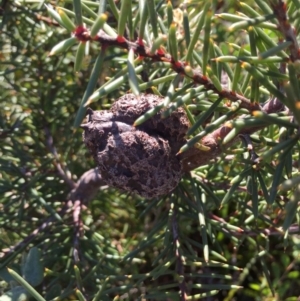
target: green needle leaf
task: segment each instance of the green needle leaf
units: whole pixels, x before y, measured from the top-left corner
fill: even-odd
[[[85,115],[86,109],[86,103],[95,88],[102,69],[103,63],[105,56],[105,50],[102,48],[100,53],[96,60],[92,71],[91,74],[89,82],[83,97],[74,122],[74,128],[78,128],[82,121]]]
[[[199,39],[200,33],[203,27],[206,14],[212,2],[208,1],[203,2],[205,3],[203,9],[198,18],[198,22],[195,30],[191,39],[191,41],[188,47],[186,58],[186,61],[190,63],[192,66],[192,62],[193,52],[196,44]]]
[[[79,300],[80,301],[86,301],[86,299],[82,293],[79,289],[76,289],[76,294]]]
[[[258,25],[269,20],[271,20],[276,17],[273,15],[275,14],[271,14],[266,16],[261,16],[250,19],[244,20],[246,21],[241,21],[234,24],[229,27],[229,31],[236,31],[240,29],[246,28],[250,26],[253,26]],[[267,23],[269,24],[264,23],[265,27],[269,29],[273,29],[273,30],[277,29],[277,26],[275,24]]]
[[[212,114],[219,105],[221,103],[222,99],[223,98],[220,98],[212,104],[209,109],[202,113],[198,118],[193,126],[188,130],[187,135],[188,136],[192,135],[203,123],[204,125],[205,120]]]
[[[118,35],[119,37],[123,37],[124,35],[126,24],[129,13],[130,10],[131,12],[131,0],[122,0],[121,2],[121,6],[119,18],[118,23]]]
[[[117,7],[114,0],[108,0],[108,3],[109,7],[111,10],[113,14],[113,15],[117,21],[119,20],[120,12]]]
[[[184,35],[186,43],[186,47],[189,47],[190,41],[190,24],[189,22],[187,10],[184,7],[183,17],[183,21],[184,33],[185,33]]]
[[[167,22],[169,28],[173,22],[173,9],[171,1],[168,1],[167,4]]]
[[[85,106],[89,105],[91,102],[95,101],[111,92],[121,85],[127,81],[129,77],[129,74],[124,74],[124,75],[116,77],[113,80],[106,84],[101,87],[90,96]],[[135,68],[135,73],[137,74],[143,71],[143,66],[141,65],[136,67]],[[128,70],[128,67],[126,67],[126,70]]]
[[[204,29],[204,38],[203,42],[202,59],[202,69],[203,75],[206,75],[208,62],[209,54],[210,41],[211,25],[212,11],[210,10],[209,9],[206,13]]]
[[[56,21],[63,27],[66,28],[65,25],[65,24],[62,19],[59,13],[55,10],[49,5],[44,4],[47,9],[48,12],[51,17]]]
[[[49,54],[49,56],[51,56],[55,55],[60,54],[66,51],[71,47],[77,42],[77,38],[76,37],[72,37],[62,41],[52,48]]]
[[[233,111],[231,111],[220,117],[209,125],[200,133],[195,136],[191,139],[183,146],[181,148],[178,153],[182,153],[186,151],[190,148],[192,147],[205,136],[210,133],[219,126],[223,123],[233,115],[236,113]]]
[[[128,55],[127,65],[128,65],[129,80],[129,84],[132,91],[137,97],[140,93],[139,85],[137,75],[135,71],[134,64],[134,50],[132,49],[130,49]]]
[[[151,48],[150,53],[150,54],[154,55],[158,49],[159,49],[161,45],[165,44],[167,42],[168,38],[166,35],[162,35],[160,36],[154,40],[154,41]]]
[[[73,0],[74,12],[75,12],[76,22],[78,26],[82,26],[83,25],[82,14],[81,0]]]
[[[13,270],[8,268],[7,269],[8,273],[14,278],[14,280],[27,290],[28,293],[34,298],[38,301],[46,301],[29,283],[23,278]]]
[[[148,9],[149,13],[150,21],[152,28],[153,33],[155,40],[158,36],[157,19],[157,14],[155,9],[156,7],[155,1],[153,0],[147,0]]]
[[[291,42],[290,41],[286,41],[277,45],[277,46],[267,50],[267,51],[264,52],[259,54],[259,56],[261,59],[265,59],[275,55],[276,54],[277,54],[283,50],[284,50],[290,46],[291,44]]]
[[[100,15],[99,15],[97,19],[95,21],[91,29],[90,36],[91,34],[91,38],[94,38],[97,34],[99,31],[99,30],[103,28],[104,24],[107,20],[107,16],[106,14],[102,14]]]
[[[176,29],[177,31],[176,24],[174,23],[172,23],[169,28],[168,37],[168,47],[172,57],[175,62],[178,62],[178,49],[176,35]]]
[[[231,180],[232,185],[228,191],[225,195],[221,203],[220,207],[222,207],[226,204],[227,204],[230,199],[231,199],[242,181],[251,173],[252,167],[246,167],[240,174]]]
[[[146,2],[148,0],[139,0],[139,6],[140,16],[139,33],[139,39],[142,41],[144,37],[144,31],[145,31],[148,14],[148,10]]]
[[[74,70],[76,72],[80,71],[83,61],[85,53],[86,42],[80,42],[78,46],[75,59]]]
[[[164,107],[164,103],[162,101],[162,103],[158,105],[152,109],[149,110],[143,115],[136,120],[133,125],[136,126],[140,125],[152,117],[157,113]]]
[[[65,11],[58,7],[57,10],[61,18],[63,25],[68,31],[72,32],[74,31],[76,27],[75,25],[68,16],[65,12]]]
[[[286,209],[286,216],[283,225],[283,230],[286,232],[293,222],[297,213],[298,208],[298,204],[300,192],[300,187],[299,183],[296,187],[292,196],[287,202],[285,209]]]

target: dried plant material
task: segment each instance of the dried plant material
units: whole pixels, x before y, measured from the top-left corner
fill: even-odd
[[[136,119],[163,101],[160,96],[149,94],[143,94],[139,96],[132,94],[126,94],[115,102],[109,111],[96,111],[88,110],[88,123],[82,125],[84,132],[83,137],[84,141],[97,163],[98,167],[104,182],[110,186],[123,190],[135,193],[147,198],[151,198],[161,196],[171,192],[178,184],[183,174],[181,160],[176,154],[182,145],[186,142],[185,137],[189,124],[184,110],[180,108],[172,113],[169,117],[163,119],[160,112],[139,126],[135,127],[132,125]]]

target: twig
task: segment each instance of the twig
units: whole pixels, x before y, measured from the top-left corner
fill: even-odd
[[[45,127],[44,130],[46,138],[46,144],[50,152],[51,152],[55,159],[54,164],[59,174],[66,184],[68,184],[70,188],[74,188],[75,186],[75,184],[71,177],[68,176],[68,175],[63,168],[60,162],[59,161],[59,157],[56,149],[53,144],[53,137],[52,137],[49,129],[47,128],[49,127]]]
[[[101,186],[104,186],[104,183],[99,173],[97,168],[86,171],[77,182],[74,188],[68,196],[68,199],[72,201],[73,205],[73,211],[74,233],[74,240],[73,244],[74,248],[73,255],[74,261],[76,264],[80,261],[79,258],[79,240],[83,233],[83,230],[81,218],[81,209],[82,205],[92,199],[95,195]]]
[[[156,53],[152,54],[149,47],[147,47],[141,42],[133,42],[129,41],[123,37],[112,37],[108,35],[101,29],[98,34],[95,38],[91,38],[87,29],[82,27],[78,27],[75,31],[75,35],[79,41],[96,41],[100,43],[102,47],[106,48],[113,46],[124,49],[133,49],[136,55],[138,55],[141,59],[145,58],[149,58],[153,62],[167,62],[171,64],[172,69],[176,72],[192,79],[195,84],[199,84],[204,86],[206,90],[211,90],[218,94],[221,98],[226,98],[232,101],[241,101],[240,107],[246,109],[250,111],[261,110],[261,106],[257,103],[253,103],[247,98],[230,90],[226,89],[219,90],[211,81],[210,79],[202,74],[196,70],[191,68],[186,62],[176,61],[172,58],[169,54],[162,51],[156,51]]]
[[[284,236],[284,234],[283,230],[274,228],[271,228],[267,229],[258,229],[255,231],[247,230],[246,228],[243,233],[235,232],[229,232],[233,235],[239,237],[243,235],[254,237],[262,233],[267,236]],[[300,228],[299,226],[295,224],[296,225],[291,225],[288,229],[288,233],[291,234],[300,234]]]
[[[271,5],[273,9],[273,11],[279,23],[279,29],[285,38],[286,40],[291,42],[291,44],[289,47],[290,53],[290,57],[291,61],[295,62],[295,61],[299,60],[300,56],[299,44],[298,44],[296,35],[295,30],[291,25],[288,20],[287,13],[287,8],[286,4],[282,0],[278,0],[276,4],[271,1]]]
[[[60,25],[59,23],[54,20],[51,19],[51,18],[43,16],[43,15],[36,13],[34,13],[34,15],[36,19],[36,20],[45,22],[46,23],[50,26],[50,25],[52,26],[59,27]]]
[[[39,234],[49,228],[53,223],[55,219],[54,217],[50,217],[37,228],[30,234],[20,242],[13,246],[12,246],[9,248],[2,249],[1,252],[5,254],[5,256],[7,256],[17,251],[27,245],[35,239],[37,238],[38,234]],[[67,212],[68,206],[66,205],[57,213],[62,216]]]
[[[203,150],[195,147],[191,148],[182,154],[180,155],[183,165],[183,169],[185,172],[189,172],[198,167],[207,164],[210,160],[214,159],[218,156],[223,152],[224,148],[227,148],[234,143],[239,138],[237,136],[227,144],[223,145],[221,144],[226,135],[233,129],[225,124],[211,133],[204,137],[201,141],[201,143],[204,147],[203,149],[207,148],[210,151]],[[262,111],[267,114],[274,113],[280,111],[284,109],[284,107],[280,101],[279,102],[277,98],[273,98],[266,102],[262,108]],[[239,134],[250,134],[262,128],[263,127],[254,127],[240,132]]]
[[[84,173],[80,178],[75,185],[73,189],[68,196],[69,201],[65,203],[63,207],[57,214],[63,217],[73,209],[73,217],[76,223],[80,225],[79,221],[76,217],[78,214],[77,206],[72,204],[79,204],[76,202],[80,201],[80,205],[81,204],[88,201],[94,197],[100,187],[104,185],[103,181],[96,168],[94,168]],[[15,252],[24,247],[37,238],[39,234],[47,229],[52,226],[55,221],[55,217],[52,216],[47,219],[36,229],[30,234],[20,242],[13,246],[1,250],[5,257]]]
[[[50,26],[60,27],[59,26],[61,25],[56,21],[54,20],[49,17],[46,17],[39,13],[33,10],[28,8],[23,5],[16,2],[11,2],[11,5],[24,12],[25,11],[35,19],[35,21],[39,22],[41,21],[46,23]],[[0,9],[0,15],[2,15],[5,11],[5,6],[8,1],[7,0],[3,0]],[[40,11],[42,11],[41,9]]]
[[[272,227],[268,228],[265,228],[261,229],[257,228],[255,231],[251,230],[245,229],[240,228],[240,231],[236,231],[225,229],[223,228],[222,230],[236,237],[247,236],[255,237],[258,235],[263,234],[266,236],[284,236],[285,232],[280,228]],[[288,229],[288,233],[291,234],[298,234],[300,233],[300,229],[299,225],[295,224],[292,224]],[[209,213],[209,218],[216,221],[221,224],[223,224],[221,223],[228,224],[227,223],[224,219],[217,216],[212,213]]]
[[[76,200],[80,200],[84,203],[86,203],[93,198],[101,186],[102,186],[106,185],[102,179],[101,175],[99,173],[97,168],[93,168],[84,173],[77,182],[74,188],[70,193],[67,198],[75,202]]]

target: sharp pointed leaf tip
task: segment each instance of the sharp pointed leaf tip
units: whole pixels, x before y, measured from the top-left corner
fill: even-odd
[[[89,124],[85,123],[87,124],[82,124],[81,123],[80,128],[84,129],[88,129],[89,128]]]
[[[87,114],[92,115],[94,111],[89,107],[87,109]]]
[[[94,111],[89,107],[87,108],[88,122],[92,121],[92,116],[94,113]]]

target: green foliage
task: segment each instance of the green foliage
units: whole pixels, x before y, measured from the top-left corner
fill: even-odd
[[[31,248],[22,265],[22,271],[23,277],[22,277],[12,269],[7,268],[6,272],[3,268],[1,274],[2,278],[8,282],[13,279],[20,285],[12,287],[12,289],[4,293],[0,299],[1,301],[8,300],[26,300],[30,295],[37,299],[41,301],[45,300],[33,287],[40,285],[43,279],[43,267],[41,263],[41,252],[35,247]]]
[[[33,299],[44,300],[214,300],[296,300],[300,294],[299,267],[299,169],[299,48],[297,44],[299,25],[299,2],[287,1],[287,11],[280,5],[281,1],[129,1],[97,1],[78,0],[61,2],[59,8],[33,0],[20,2],[3,1],[1,27],[0,79],[2,109],[0,115],[0,293],[0,301]],[[187,158],[187,173],[175,190],[161,199],[147,200],[102,185],[95,196],[90,189],[76,195],[81,177],[88,170],[95,167],[82,142],[82,134],[78,127],[84,118],[87,106],[103,110],[129,90],[137,95],[150,92],[164,96],[163,102],[136,121],[135,125],[140,124],[164,107],[166,116],[181,106],[186,110],[191,126],[187,134],[187,143],[180,149],[180,155],[187,156],[191,150],[198,154]],[[214,139],[215,147],[208,143]],[[282,20],[286,12],[288,19]]]

